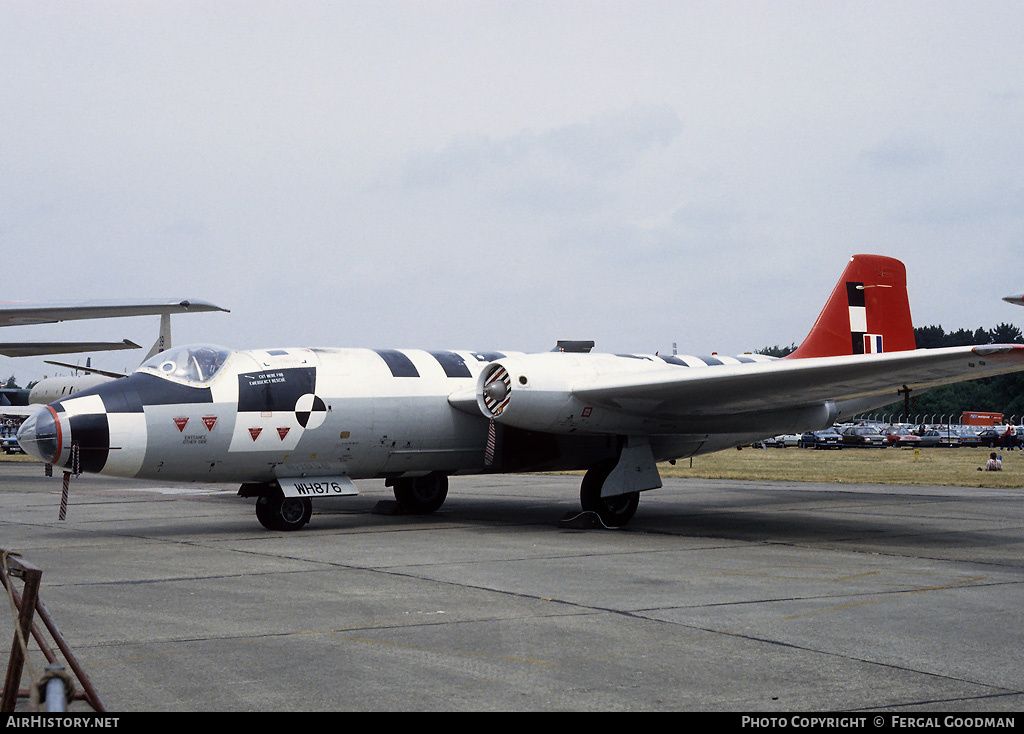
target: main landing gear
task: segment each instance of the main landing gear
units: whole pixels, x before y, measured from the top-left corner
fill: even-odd
[[[626,525],[633,517],[638,507],[640,493],[637,491],[605,497],[601,496],[602,487],[616,465],[616,461],[607,461],[594,466],[586,472],[581,484],[580,500],[583,511],[596,513],[606,527],[618,528]]]
[[[421,477],[403,478],[388,480],[387,485],[393,488],[394,495],[400,506],[411,514],[429,514],[440,508],[446,499],[448,491],[448,480],[447,475],[435,472]]]

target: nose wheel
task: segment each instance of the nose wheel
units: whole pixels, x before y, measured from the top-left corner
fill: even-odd
[[[269,530],[291,531],[300,529],[306,525],[311,517],[312,507],[310,500],[306,498],[290,497],[285,497],[278,488],[274,488],[270,493],[259,496],[256,503],[256,516],[261,525]]]

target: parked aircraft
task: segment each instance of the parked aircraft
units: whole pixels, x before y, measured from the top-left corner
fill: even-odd
[[[73,302],[27,303],[0,303],[0,326],[30,325],[55,323],[68,320],[84,320],[191,312],[220,311],[228,310],[204,301],[187,299],[178,301],[148,299],[144,300],[104,300]],[[74,353],[140,348],[127,339],[120,342],[17,342],[0,343],[0,355],[12,357]]]
[[[156,315],[160,316],[160,332],[145,360],[170,347],[170,315],[174,313],[222,311],[228,310],[204,301],[192,300],[151,300],[115,300],[80,302],[0,304],[0,326],[54,323],[59,321]],[[37,382],[28,392],[27,405],[0,405],[0,416],[26,416],[35,411],[37,407],[126,375],[47,359],[49,364],[70,368],[82,373],[68,376],[45,378]],[[34,342],[0,343],[0,354],[7,356],[25,356],[141,348],[129,340],[121,342]]]
[[[25,450],[38,459],[74,471],[163,480],[240,482],[240,496],[256,497],[256,516],[267,529],[298,530],[310,520],[312,497],[357,494],[353,479],[385,477],[400,505],[417,514],[436,511],[446,499],[449,475],[584,469],[580,503],[609,526],[625,525],[636,511],[640,492],[662,486],[656,463],[729,448],[779,434],[821,429],[864,411],[896,401],[909,390],[1024,369],[1024,346],[1000,345],[916,350],[902,262],[882,256],[856,255],[850,261],[807,338],[789,359],[746,354],[735,357],[590,353],[589,344],[569,343],[550,353],[293,348],[240,351],[212,345],[181,346],[153,357],[128,377],[53,403],[26,421],[17,437]]]
[[[50,377],[40,380],[29,390],[28,401],[30,406],[44,405],[92,387],[127,376],[126,374],[94,368],[89,364],[82,366],[54,360],[45,360],[47,364],[74,369],[78,374]],[[142,362],[171,347],[170,313],[162,313],[160,317],[160,325],[158,337]]]

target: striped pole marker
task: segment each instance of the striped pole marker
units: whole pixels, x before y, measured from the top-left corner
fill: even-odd
[[[492,466],[494,461],[496,446],[496,436],[495,421],[489,421],[488,433],[485,451],[485,466]]]
[[[64,521],[66,518],[69,490],[69,485],[71,474],[68,470],[63,473],[62,493],[59,514],[59,520]]]

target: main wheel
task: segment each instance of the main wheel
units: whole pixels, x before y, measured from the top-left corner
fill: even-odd
[[[271,493],[259,496],[256,503],[256,515],[259,522],[267,529],[287,531],[299,530],[307,524],[311,516],[312,508],[310,500],[306,498],[290,497],[284,497],[280,490],[275,488]]]
[[[408,511],[414,514],[430,514],[442,506],[447,496],[448,488],[448,480],[446,474],[434,473],[422,477],[394,479],[393,490],[396,500]]]
[[[586,472],[581,485],[581,505],[583,510],[596,513],[600,518],[603,524],[608,527],[621,527],[627,524],[633,517],[638,507],[639,501],[639,492],[634,492],[607,497],[601,497],[602,485],[614,467],[614,462],[609,461],[596,465]]]

